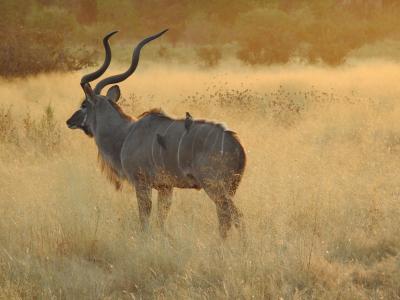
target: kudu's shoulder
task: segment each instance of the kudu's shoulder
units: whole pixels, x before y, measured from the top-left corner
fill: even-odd
[[[147,117],[168,117],[161,108],[154,108],[152,109],[144,112],[140,114],[137,118],[139,120],[145,119]]]

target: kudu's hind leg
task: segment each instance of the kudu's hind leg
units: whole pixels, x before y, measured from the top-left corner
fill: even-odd
[[[159,189],[158,192],[158,217],[157,222],[158,220],[158,225],[163,233],[165,230],[165,221],[167,217],[172,201],[173,188],[171,187],[164,187],[166,188]]]
[[[147,186],[143,185],[137,185],[136,188],[136,194],[138,203],[139,215],[141,226],[142,231],[147,231],[147,230],[149,226],[149,219],[151,212],[152,207],[151,196],[151,188]]]
[[[227,237],[227,233],[233,224],[239,231],[241,239],[246,240],[245,225],[243,221],[243,215],[233,202],[230,193],[225,193],[220,190],[212,189],[214,188],[204,187],[206,192],[216,205],[217,213],[219,224],[219,229],[221,237],[224,239]]]
[[[232,224],[232,215],[230,210],[229,209],[229,205],[227,201],[221,200],[216,200],[218,201],[214,201],[216,205],[217,214],[219,223],[219,231],[220,235],[224,240],[227,236],[227,234]]]
[[[220,231],[222,230],[221,236],[224,237],[223,234],[227,235],[224,232],[224,227],[228,228],[226,229],[227,232],[230,228],[232,223],[239,232],[240,236],[241,239],[245,241],[246,239],[246,234],[245,225],[243,219],[243,215],[239,209],[235,205],[230,197],[224,196],[220,202],[222,204],[217,204],[217,213],[219,205],[222,209],[222,216],[225,217],[225,223],[222,223],[222,229],[221,226],[221,221],[220,224]],[[229,216],[228,218],[224,216]]]
[[[245,224],[243,220],[243,215],[241,211],[236,206],[233,202],[231,198],[228,198],[229,206],[230,212],[231,210],[232,219],[234,226],[238,229],[240,236],[241,240],[243,241],[245,246],[247,243],[247,239],[246,228]]]

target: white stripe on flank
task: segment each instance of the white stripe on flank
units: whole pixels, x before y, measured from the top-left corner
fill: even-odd
[[[224,130],[222,134],[221,149],[221,153],[220,151],[221,155],[223,155],[224,149],[224,142],[225,132]]]
[[[217,132],[216,138],[210,150],[211,151],[213,151],[214,148],[217,143],[219,135],[219,132]]]
[[[165,169],[165,165],[164,160],[162,153],[162,147],[159,147],[159,152],[161,159],[164,170]],[[175,120],[172,122],[171,123],[164,132],[163,135],[164,138],[170,128],[175,122],[177,120]]]
[[[207,141],[210,135],[210,133],[211,133],[218,127],[212,127],[209,131],[207,135],[203,145],[206,145],[207,143]],[[202,159],[206,156],[206,151],[204,154],[203,152]],[[211,149],[212,151],[212,149],[215,144],[215,141],[214,144]],[[218,134],[217,137],[218,139]]]
[[[180,149],[181,143],[183,139],[183,138],[186,134],[186,130],[185,130],[182,135],[179,141],[177,153],[177,159],[178,169],[181,170],[180,163]]]
[[[197,130],[194,136],[192,144],[191,155],[191,160],[193,160],[194,152],[194,147],[196,139],[198,134],[201,130],[201,129],[205,124],[200,124],[198,128],[197,126],[195,129],[200,128],[200,129]]]
[[[158,133],[156,133],[153,138],[152,143],[151,151],[152,161],[155,168],[157,167],[154,157],[154,150],[153,152],[154,148],[154,143],[156,139],[156,134]]]
[[[172,125],[177,121],[175,119],[167,128],[163,134],[165,136],[168,131]]]
[[[211,132],[217,127],[212,127],[209,131],[204,142],[204,144],[206,144]]]

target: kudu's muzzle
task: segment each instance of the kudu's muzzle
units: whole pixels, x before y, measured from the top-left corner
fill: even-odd
[[[77,110],[66,122],[68,128],[73,129],[83,128],[85,124],[84,124],[86,120],[86,114],[81,111],[83,110]]]

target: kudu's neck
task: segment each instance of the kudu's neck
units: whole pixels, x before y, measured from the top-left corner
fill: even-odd
[[[134,123],[135,122],[120,111],[109,104],[109,107],[104,107],[96,111],[96,117],[94,133],[94,137],[99,150],[99,152],[103,159],[112,166],[117,173],[122,174],[120,154],[123,143]]]

